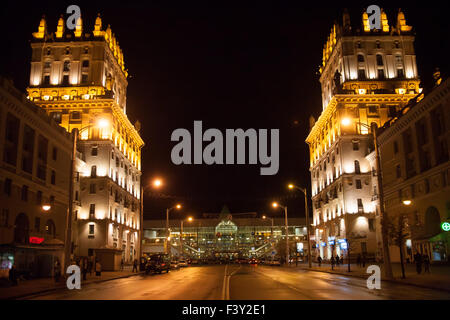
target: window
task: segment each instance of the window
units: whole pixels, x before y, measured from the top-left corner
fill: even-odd
[[[65,52],[66,55],[69,55],[70,53],[70,48],[68,47],[66,47]]]
[[[98,148],[99,147],[96,146],[92,147],[91,152],[91,156],[97,156],[98,154]]]
[[[355,160],[354,165],[355,163],[355,172],[356,174],[360,174],[361,173],[360,170],[360,164],[358,160]]]
[[[78,219],[78,210],[75,210],[74,216],[74,220],[77,221]]]
[[[89,224],[89,236],[93,236],[95,233],[95,225],[93,224]]]
[[[79,190],[75,191],[75,201],[79,201],[79,191],[77,191]]]
[[[63,70],[65,72],[69,72],[70,70],[70,62],[71,61],[68,60],[64,61]]]
[[[376,56],[377,66],[381,66],[385,65],[383,63],[383,59],[382,55],[377,54]]]
[[[358,213],[363,213],[364,211],[364,209],[362,199],[357,199],[358,209]]]
[[[44,67],[45,69],[49,69],[51,66],[51,61],[45,61],[44,63]]]
[[[41,204],[42,206],[42,191],[37,191],[36,196],[36,204],[40,206]]]
[[[358,79],[361,80],[365,80],[366,78],[366,74],[364,69],[359,69],[358,72]]]
[[[111,153],[111,157],[114,161],[114,152]]]
[[[7,209],[2,209],[2,211],[0,217],[0,227],[6,227],[8,226],[9,210]]]
[[[50,83],[50,75],[46,74],[48,75],[44,75],[43,84],[45,85],[49,85]]]
[[[51,55],[51,49],[49,48],[47,48],[46,53],[46,55]]]
[[[61,124],[62,121],[61,112],[51,112],[50,115],[54,121],[58,123],[59,124]]]
[[[375,220],[373,218],[369,218],[371,219],[368,219],[369,231],[374,232],[375,230]]]
[[[357,179],[356,182],[356,189],[362,189],[362,187],[361,180]]]
[[[55,162],[57,159],[57,155],[58,149],[55,147],[53,147],[52,152],[52,158]]]
[[[90,204],[89,217],[91,220],[94,219],[95,219],[95,204]]]
[[[85,68],[89,67],[89,60],[83,60],[82,63],[82,67]]]
[[[95,183],[91,183],[90,186],[90,194],[95,194],[96,192],[96,185]]]
[[[34,226],[35,232],[40,232],[40,219],[41,218],[37,217],[36,216]]]
[[[88,81],[88,74],[82,74],[82,76],[81,83],[86,84]]]
[[[67,75],[63,75],[62,84],[63,85],[67,86],[68,84],[69,86],[69,75],[65,74]]]
[[[382,48],[381,47],[380,41],[377,41],[376,44],[376,48],[378,49]]]
[[[23,185],[21,193],[21,200],[26,201],[28,201],[28,186],[24,185]]]
[[[45,230],[46,228],[46,233],[53,236],[54,238],[56,235],[56,231],[55,222],[54,224],[53,220],[49,219],[46,223]]]
[[[353,150],[354,151],[358,151],[359,149],[359,142],[355,141],[352,142]]]
[[[398,142],[396,141],[395,140],[393,144],[394,154],[397,154],[399,151]]]
[[[97,168],[95,165],[91,167],[91,177],[95,178],[97,175]]]
[[[395,58],[395,60],[397,64],[401,64],[403,63],[402,56],[398,55],[396,55]]]
[[[395,117],[397,113],[396,110],[396,106],[389,106],[388,109],[388,116],[391,117]]]
[[[368,113],[371,115],[378,115],[378,107],[376,106],[369,106],[368,109]]]
[[[378,69],[378,79],[385,79],[385,74],[383,69]]]
[[[52,170],[51,173],[51,184],[55,185],[56,178],[56,174],[54,170]]]
[[[395,48],[400,48],[400,46],[399,41],[396,40],[394,44]]]
[[[398,68],[397,71],[397,77],[400,78],[404,78],[404,72],[403,68]]]
[[[88,54],[89,53],[89,49],[90,48],[86,47],[84,49],[84,54]]]
[[[77,111],[75,111],[71,113],[71,119],[74,120],[80,120],[81,118],[81,113]]]
[[[362,54],[358,54],[358,61],[359,63],[363,63],[365,60],[363,55]]]

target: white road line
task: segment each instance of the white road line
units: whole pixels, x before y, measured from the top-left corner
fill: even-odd
[[[241,265],[238,265],[240,266],[229,275],[226,278],[226,282],[225,299],[223,300],[230,300],[230,282],[231,276],[233,276],[241,267]]]
[[[225,299],[226,295],[227,278],[228,277],[227,274],[227,269],[228,265],[226,265],[225,268],[223,284],[222,293],[222,300],[227,300]]]

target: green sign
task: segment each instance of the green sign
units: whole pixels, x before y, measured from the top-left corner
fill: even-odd
[[[443,222],[441,226],[442,230],[443,230],[447,232],[450,231],[450,223],[448,222],[444,222],[444,224]]]

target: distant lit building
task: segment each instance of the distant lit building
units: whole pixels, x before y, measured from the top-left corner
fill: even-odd
[[[441,81],[439,73],[436,73],[437,85],[418,102],[413,102],[402,111],[402,115],[386,124],[378,138],[383,178],[383,186],[386,212],[391,222],[398,226],[398,218],[404,216],[405,232],[407,236],[404,246],[404,256],[412,261],[413,255],[417,252],[429,255],[431,261],[448,261],[450,252],[450,232],[441,227],[443,223],[450,222],[450,165],[449,156],[450,134],[450,79],[438,85]],[[390,251],[392,261],[396,262],[400,261],[399,248],[391,243]]]
[[[183,255],[195,258],[218,259],[227,259],[243,257],[280,257],[276,249],[280,241],[284,246],[285,236],[285,225],[284,218],[273,218],[273,228],[271,218],[261,219],[256,213],[228,214],[204,214],[203,218],[183,223]],[[146,255],[156,252],[164,252],[164,243],[166,235],[166,220],[144,220],[144,238],[143,251]],[[290,218],[288,221],[289,241],[299,254],[307,256],[306,226],[304,218]],[[181,223],[180,219],[170,219],[170,239],[172,255],[181,256],[180,243]]]
[[[37,277],[47,277],[52,275],[54,262],[58,259],[63,264],[63,257],[69,196],[68,190],[72,147],[72,140],[70,135],[46,114],[43,110],[26,99],[26,96],[14,87],[11,81],[0,77],[0,276],[7,276],[12,264],[15,264],[19,272]]]
[[[128,118],[126,112],[127,72],[122,51],[115,36],[109,26],[104,31],[101,19],[99,15],[95,21],[94,29],[90,32],[85,31],[81,17],[74,31],[65,30],[65,22],[63,18],[59,18],[55,33],[48,33],[45,17],[41,20],[37,32],[33,33],[30,84],[27,90],[30,100],[37,104],[65,129],[70,132],[76,127],[80,133],[78,149],[83,155],[85,166],[77,168],[77,178],[80,182],[80,193],[75,194],[76,206],[73,215],[73,249],[72,253],[74,257],[86,256],[99,258],[104,270],[119,269],[121,259],[129,263],[139,256],[141,217],[141,149],[144,143],[139,134],[140,126],[137,122],[134,126]]]
[[[335,24],[323,49],[323,63],[320,69],[320,80],[322,91],[322,113],[318,119],[311,118],[310,124],[311,130],[306,140],[310,150],[310,165],[312,192],[314,237],[316,244],[316,254],[328,260],[334,255],[347,256],[349,244],[351,256],[363,253],[370,259],[382,259],[381,230],[379,223],[379,204],[376,186],[376,170],[367,157],[374,149],[370,128],[372,122],[380,127],[406,105],[408,101],[421,92],[414,49],[414,35],[410,26],[406,25],[404,14],[399,10],[395,26],[389,26],[386,14],[382,11],[381,16],[382,30],[370,30],[368,16],[364,12],[359,29],[352,29],[349,13],[344,12],[342,24]]]

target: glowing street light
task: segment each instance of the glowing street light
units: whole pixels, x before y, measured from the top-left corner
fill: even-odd
[[[183,227],[184,221],[182,218],[180,225],[180,251],[182,252],[180,252],[183,257]],[[193,216],[192,218],[191,216],[186,219],[188,222],[192,222],[193,220]]]
[[[276,202],[273,202],[272,205],[275,209],[276,208],[280,205]]]
[[[102,118],[98,120],[97,124],[98,128],[104,129],[105,128],[109,127],[109,121],[106,119]]]
[[[410,200],[404,200],[403,203],[405,206],[408,206],[412,204],[412,201]]]
[[[156,188],[157,188],[161,187],[163,183],[161,179],[158,178],[156,179],[152,182],[152,185]]]
[[[351,122],[350,118],[343,118],[341,122],[342,125],[344,126],[348,126],[352,123]]]
[[[42,209],[47,212],[48,211],[51,209],[51,205],[49,204],[44,204],[43,206],[42,204]]]
[[[273,202],[272,205],[273,208],[277,208],[279,207],[283,209],[284,209],[285,216],[285,220],[286,238],[286,265],[289,266],[289,240],[288,227],[287,208],[287,207],[280,204],[276,202]]]

